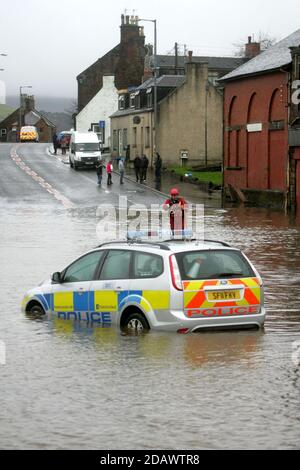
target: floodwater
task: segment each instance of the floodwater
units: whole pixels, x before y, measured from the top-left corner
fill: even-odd
[[[61,210],[47,204],[35,206],[2,203],[0,210],[1,229],[0,258],[2,270],[1,281],[0,341],[6,345],[6,365],[1,365],[0,449],[151,449],[300,448],[300,370],[295,342],[300,341],[300,228],[281,213],[249,208],[207,209],[205,226],[207,238],[222,239],[243,249],[260,271],[265,281],[268,316],[264,331],[212,333],[183,336],[173,334],[153,332],[140,336],[124,336],[113,328],[88,327],[84,324],[63,321],[31,319],[20,313],[20,304],[26,290],[38,284],[51,273],[62,268],[78,255],[97,245],[95,209]]]

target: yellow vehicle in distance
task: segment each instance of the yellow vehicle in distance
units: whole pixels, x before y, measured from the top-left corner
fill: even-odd
[[[20,142],[39,142],[39,137],[37,129],[35,126],[22,126],[20,132]]]

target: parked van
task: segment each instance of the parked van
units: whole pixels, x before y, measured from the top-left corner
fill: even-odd
[[[39,141],[39,137],[37,129],[35,126],[22,126],[20,130],[20,142],[37,142]]]
[[[82,133],[76,131],[71,134],[69,157],[70,166],[76,170],[80,167],[91,167],[95,166],[97,162],[101,160],[101,155],[100,144],[96,133],[92,132]]]

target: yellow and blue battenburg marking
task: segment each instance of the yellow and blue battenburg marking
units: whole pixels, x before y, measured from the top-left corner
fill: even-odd
[[[36,296],[41,303],[46,312],[55,312],[59,318],[68,320],[73,319],[83,321],[101,323],[112,323],[112,315],[123,309],[127,305],[140,305],[146,314],[153,311],[169,309],[170,305],[170,291],[147,291],[131,290],[122,292],[108,291],[82,292],[59,292],[51,294],[38,295]]]

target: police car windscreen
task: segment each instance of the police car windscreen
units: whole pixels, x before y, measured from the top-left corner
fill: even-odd
[[[177,260],[181,275],[182,280],[197,280],[237,278],[243,278],[256,277],[250,265],[244,256],[240,252],[227,250],[206,250],[204,251],[197,251],[178,253],[176,255]]]

